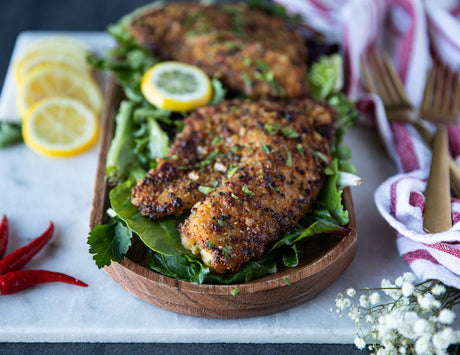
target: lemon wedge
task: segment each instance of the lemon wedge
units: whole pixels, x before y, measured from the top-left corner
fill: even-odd
[[[202,70],[195,66],[178,62],[169,61],[157,64],[148,70],[144,75],[141,84],[141,90],[145,98],[151,103],[157,107],[174,111],[189,111],[201,106],[208,104],[212,98],[212,87],[210,79]]]
[[[103,99],[99,88],[92,79],[83,76],[68,68],[47,64],[43,64],[28,72],[24,79],[18,87],[18,91],[17,106],[21,117],[24,117],[32,106],[43,99],[55,96],[62,96],[76,99],[87,105],[91,109],[98,114],[101,112]]]
[[[79,101],[74,99],[63,97],[51,97],[38,102],[30,108],[23,121],[22,131],[25,144],[30,148],[36,152],[43,155],[53,157],[66,157],[78,154],[88,149],[96,142],[99,129],[98,119],[93,111]]]
[[[22,60],[18,61],[15,66],[16,79],[18,83],[21,83],[28,72],[41,65],[47,64],[50,65],[62,66],[88,77],[90,76],[90,69],[84,56],[73,53],[62,51],[57,48],[55,50],[39,51],[33,52],[29,55],[25,56]]]

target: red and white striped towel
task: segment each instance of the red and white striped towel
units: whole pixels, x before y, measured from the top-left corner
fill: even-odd
[[[423,1],[417,0],[276,0],[292,13],[300,13],[307,24],[325,35],[328,39],[342,43],[342,49],[345,60],[346,84],[345,90],[349,97],[357,101],[357,107],[363,114],[363,120],[374,119],[387,151],[397,164],[401,173],[385,181],[375,192],[375,202],[381,214],[397,232],[397,246],[401,255],[417,276],[423,280],[431,278],[439,279],[446,284],[460,288],[460,200],[452,198],[452,213],[453,227],[447,232],[427,235],[423,230],[424,193],[430,166],[431,154],[413,128],[403,123],[388,123],[382,102],[377,96],[366,93],[360,75],[360,56],[371,48],[384,48],[391,56],[405,85],[409,98],[416,107],[420,104],[427,73],[433,57],[439,58],[456,70],[460,69],[460,2],[453,0]],[[448,129],[450,150],[453,157],[460,163],[460,127],[451,125]]]

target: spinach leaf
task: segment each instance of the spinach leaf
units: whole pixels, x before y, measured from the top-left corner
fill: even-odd
[[[174,218],[168,218],[156,221],[153,221],[143,216],[131,202],[131,189],[133,184],[130,180],[111,189],[110,198],[111,206],[117,215],[127,226],[130,230],[138,235],[147,247],[161,254],[175,256],[189,253],[189,251],[182,246],[177,228],[181,220]]]

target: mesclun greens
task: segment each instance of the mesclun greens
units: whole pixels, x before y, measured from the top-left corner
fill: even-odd
[[[148,51],[138,46],[131,38],[128,30],[129,16],[107,29],[118,42],[118,47],[112,50],[103,58],[92,57],[90,61],[95,67],[112,71],[123,88],[126,98],[121,104],[116,117],[116,130],[107,157],[107,177],[115,186],[109,194],[111,207],[108,212],[111,220],[108,224],[95,226],[87,240],[97,266],[102,267],[120,259],[128,252],[133,234],[138,236],[147,248],[147,263],[152,270],[177,279],[197,283],[210,283],[231,284],[244,282],[275,272],[282,266],[295,267],[299,261],[300,243],[324,234],[347,235],[348,212],[343,208],[341,196],[343,187],[356,183],[355,169],[348,161],[351,156],[350,150],[340,142],[346,131],[355,121],[358,115],[352,103],[339,91],[341,87],[341,71],[338,64],[341,59],[335,56],[323,58],[311,67],[308,79],[314,98],[324,100],[336,108],[339,117],[335,137],[331,145],[333,159],[326,170],[326,180],[311,212],[303,216],[292,231],[282,236],[261,259],[245,263],[238,273],[220,275],[213,273],[205,263],[182,246],[177,228],[184,218],[169,218],[153,221],[143,216],[131,203],[131,188],[144,176],[146,171],[156,165],[156,158],[166,156],[172,139],[182,128],[184,114],[176,114],[154,107],[143,98],[139,87],[143,73],[151,66],[159,61]],[[283,134],[287,139],[299,137],[297,132],[276,125],[264,125],[266,134]],[[288,16],[283,8],[260,1],[252,1],[253,5],[275,15]],[[225,99],[226,90],[217,78],[212,78],[214,95],[211,105]],[[219,183],[215,181],[198,187],[203,194],[212,193]],[[197,168],[213,163],[218,154],[216,150],[210,154]],[[231,165],[226,172],[227,177],[232,177],[239,167]],[[222,255],[232,255],[231,246],[221,246]],[[261,148],[267,155],[274,151],[262,141]],[[268,70],[263,63],[258,63],[258,67],[264,74]],[[216,136],[212,145],[218,145],[224,138]],[[243,195],[255,194],[243,185]],[[293,164],[289,153],[286,160],[287,165]],[[245,197],[232,194],[232,198],[237,200]],[[300,144],[297,148],[302,154],[306,154]],[[269,186],[275,193],[280,188]],[[238,149],[236,145],[232,151],[234,155]],[[316,159],[326,158],[317,154]]]

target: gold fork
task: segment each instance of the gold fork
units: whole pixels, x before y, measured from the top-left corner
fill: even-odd
[[[369,91],[381,97],[387,114],[388,120],[409,123],[417,130],[427,146],[431,147],[432,135],[430,131],[420,123],[419,116],[419,112],[412,106],[405,93],[404,86],[391,61],[388,54],[384,52],[380,60],[374,52],[370,52],[367,59],[370,71],[363,58],[361,58],[361,68],[366,85]],[[450,158],[449,163],[451,188],[456,197],[460,197],[460,170],[454,160]]]
[[[432,68],[426,83],[420,114],[422,118],[430,121],[438,126],[433,141],[433,151],[429,178],[427,188],[425,193],[424,230],[430,233],[436,233],[448,230],[452,226],[451,217],[451,212],[449,180],[449,156],[448,145],[447,124],[455,124],[460,110],[460,83],[458,76],[447,66],[441,63],[436,63]]]

